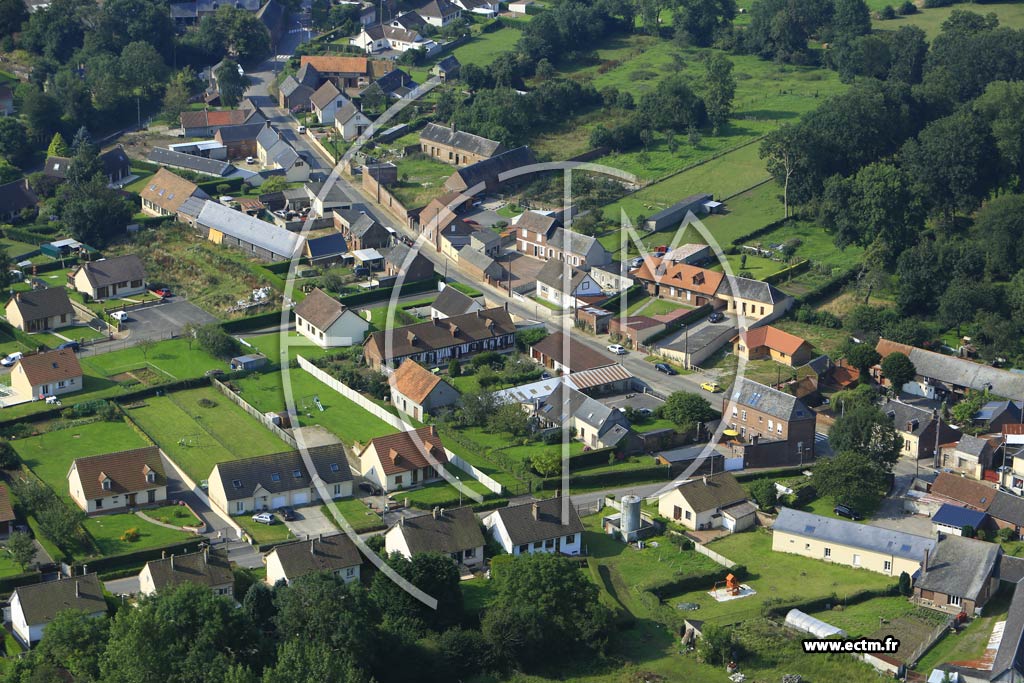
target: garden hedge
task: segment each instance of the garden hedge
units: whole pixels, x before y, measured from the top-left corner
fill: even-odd
[[[806,613],[818,612],[826,609],[829,605],[833,606],[841,602],[845,605],[857,604],[875,598],[899,595],[898,584],[892,584],[886,587],[877,589],[865,589],[845,596],[842,602],[835,594],[810,600],[769,601],[763,605],[764,616],[771,618],[784,619],[787,613],[792,609],[797,609]]]
[[[777,272],[761,278],[765,282],[773,285],[786,280],[791,277],[806,272],[812,265],[810,261],[806,259],[787,267]]]
[[[384,287],[347,295],[339,298],[340,302],[349,307],[361,304],[388,300],[396,287]],[[436,273],[433,277],[420,281],[403,283],[400,289],[401,296],[428,291],[436,289],[439,277]]]
[[[93,559],[86,562],[76,563],[76,573],[80,573],[84,570],[99,573],[112,572],[136,567],[140,569],[150,560],[162,559],[163,553],[179,555],[196,551],[201,543],[206,540],[198,535],[195,539],[154,548],[145,549],[122,554]]]
[[[650,466],[640,468],[594,474],[580,474],[570,475],[570,486],[577,488],[593,488],[606,486],[611,487],[626,484],[660,479],[669,480],[669,466]],[[537,486],[538,490],[550,490],[560,488],[562,484],[561,476],[540,479]]]
[[[281,321],[281,311],[279,310],[231,320],[221,323],[221,327],[228,333],[243,332],[266,327],[279,325]]]

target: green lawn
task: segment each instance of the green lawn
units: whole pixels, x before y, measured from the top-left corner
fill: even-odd
[[[431,509],[436,506],[451,505],[451,501],[458,500],[460,496],[459,491],[455,486],[446,482],[439,482],[426,485],[416,490],[396,492],[393,497],[396,501],[403,502],[408,500],[410,506],[422,509]],[[449,470],[454,475],[460,477],[464,486],[484,498],[494,495],[491,491],[477,481],[473,480],[469,474],[449,465]],[[465,505],[472,504],[477,501],[464,493],[462,499]]]
[[[102,556],[114,555],[186,541],[196,537],[193,533],[173,530],[150,523],[133,514],[123,513],[122,514],[104,515],[86,518],[83,526],[96,542]],[[133,542],[120,540],[126,529],[136,528],[140,534],[138,540]]]
[[[296,538],[284,523],[276,515],[274,524],[268,525],[253,521],[250,514],[232,516],[232,520],[238,524],[257,544],[271,543],[289,540]]]
[[[800,222],[785,225],[750,242],[743,241],[737,242],[741,244],[761,245],[765,248],[772,244],[782,244],[790,240],[801,240],[794,253],[797,258],[836,267],[846,267],[860,261],[864,252],[863,247],[851,246],[841,250],[836,247],[833,241],[833,237],[822,228],[811,223]],[[779,264],[779,270],[786,265]]]
[[[945,615],[914,605],[904,596],[896,596],[875,598],[852,605],[839,606],[835,609],[812,612],[811,615],[841,629],[845,630],[850,637],[866,637],[878,631],[882,619],[889,621],[903,617],[913,617],[929,621],[945,621]]]
[[[442,193],[444,182],[454,173],[454,167],[432,159],[420,154],[416,154],[397,161],[398,168],[399,182],[389,188],[392,193],[406,208],[410,209],[426,205],[433,197]]]
[[[321,507],[327,517],[337,526],[334,516],[328,508],[335,507],[358,534],[380,528],[382,523],[379,513],[373,511],[359,499],[353,498],[333,501],[329,506],[325,505]]]
[[[108,335],[102,332],[99,332],[86,325],[78,325],[80,326],[66,327],[56,331],[62,336],[51,333],[34,333],[29,335],[30,338],[51,348],[56,348],[70,339],[73,341],[80,341],[106,338]]]
[[[214,465],[221,462],[289,450],[288,445],[282,441],[212,387],[201,387],[147,399],[141,404],[126,407],[128,415],[157,442],[166,453],[196,481],[207,479]],[[203,399],[213,401],[215,406],[206,408],[198,403]]]
[[[373,438],[395,432],[390,425],[370,414],[348,399],[335,392],[308,373],[300,369],[290,369],[286,379],[281,371],[249,376],[235,382],[245,400],[263,412],[284,410],[286,405],[283,384],[286,380],[290,383],[295,407],[298,412],[301,426],[321,425],[350,445],[356,442],[366,444]],[[326,411],[320,412],[313,402],[313,396],[318,396]]]
[[[9,258],[13,258],[38,249],[36,245],[21,242],[7,238],[0,238],[0,250]]]
[[[238,335],[238,338],[248,343],[251,347],[243,346],[244,352],[255,352],[262,353],[273,363],[280,363],[282,343],[286,338],[287,342],[283,345],[287,346],[289,360],[294,360],[299,354],[311,360],[328,354],[331,350],[322,348],[314,344],[306,337],[296,332],[288,332],[284,339],[280,333],[274,333],[258,335]]]
[[[165,523],[181,526],[199,526],[203,523],[186,507],[181,505],[166,505],[155,508],[148,508],[144,510],[145,514],[152,518]]]
[[[521,30],[507,26],[499,30],[489,33],[481,33],[475,36],[467,43],[456,48],[453,53],[462,64],[473,64],[479,66],[488,66],[500,53],[512,50],[521,36]]]
[[[7,551],[5,547],[0,547],[0,578],[17,575],[23,573],[21,566],[16,563]]]
[[[122,420],[114,422],[95,422],[80,426],[48,432],[32,437],[15,440],[11,442],[23,462],[42,480],[70,504],[71,500],[68,492],[67,475],[72,463],[76,458],[144,447],[149,444],[131,426]]]
[[[747,253],[745,261],[742,254],[729,254],[724,256],[729,265],[733,274],[738,274],[742,271],[748,271],[754,279],[762,279],[787,267],[786,263]],[[720,261],[709,269],[723,272],[724,267]]]
[[[857,569],[771,550],[771,534],[763,530],[757,530],[731,535],[711,543],[708,547],[736,563],[745,565],[751,573],[746,582],[758,593],[746,598],[719,603],[706,593],[712,587],[680,595],[672,602],[693,602],[701,605],[700,618],[710,622],[735,623],[758,616],[762,605],[767,599],[795,600],[834,595],[842,602],[845,595],[864,589],[882,588],[896,583],[893,578],[861,569]]]
[[[971,6],[959,3],[953,6],[920,10],[917,14],[904,17],[898,17],[892,20],[873,20],[873,27],[877,30],[889,30],[894,31],[905,25],[914,25],[924,30],[930,40],[941,31],[941,25],[950,15],[954,10],[968,10],[983,15],[994,12],[999,18],[1001,26],[1018,29],[1024,28],[1024,5],[1017,3],[997,3]],[[887,3],[895,6],[899,3]],[[878,3],[883,0],[873,0]]]
[[[460,582],[460,586],[463,596],[463,611],[468,615],[476,617],[484,610],[493,597],[493,583],[485,577],[469,579]]]
[[[99,377],[108,377],[124,372],[148,366],[171,379],[193,378],[200,377],[208,370],[216,368],[226,368],[226,363],[206,353],[193,342],[190,349],[186,339],[173,339],[159,342],[146,353],[137,346],[85,358],[80,361],[85,370]]]

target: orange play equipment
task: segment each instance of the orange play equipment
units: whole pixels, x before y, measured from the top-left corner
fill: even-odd
[[[726,576],[725,581],[720,581],[715,583],[712,590],[712,594],[718,591],[719,587],[724,585],[724,589],[727,594],[735,596],[739,595],[741,588],[739,581],[737,581],[734,575],[730,573]]]

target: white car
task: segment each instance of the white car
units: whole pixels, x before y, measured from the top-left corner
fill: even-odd
[[[617,355],[625,355],[629,352],[621,345],[617,344],[612,344],[607,346],[607,350]]]
[[[0,361],[0,365],[7,367],[11,367],[24,356],[22,352],[13,352],[5,357]]]
[[[262,512],[252,516],[252,520],[259,523],[270,525],[274,524],[275,520],[275,516],[271,513],[267,512]]]
[[[110,312],[111,317],[120,322],[126,322],[129,316],[128,316],[127,312],[123,311],[116,311],[111,313]]]
[[[256,160],[255,159],[255,158],[251,156],[247,156],[246,159],[246,163],[249,164],[254,164]]]
[[[300,124],[297,128],[297,132],[300,134],[305,134],[306,132],[306,127]]]

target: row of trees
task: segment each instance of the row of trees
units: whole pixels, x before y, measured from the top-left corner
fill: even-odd
[[[488,671],[543,670],[574,656],[601,654],[611,627],[611,615],[598,601],[596,587],[569,560],[544,554],[514,558],[494,570],[493,599],[482,616],[479,629],[461,627],[464,617],[458,570],[449,557],[439,554],[421,554],[409,560],[394,555],[386,561],[400,575],[438,600],[437,610],[427,608],[380,572],[364,587],[358,583],[348,584],[329,574],[313,574],[271,589],[259,582],[236,581],[236,596],[242,608],[202,587],[188,583],[142,600],[137,607],[121,607],[110,619],[92,619],[77,611],[62,612],[48,625],[40,645],[15,663],[9,680],[22,683],[69,678],[82,682],[208,681],[212,683],[306,683],[311,680],[350,683],[464,680]]]

